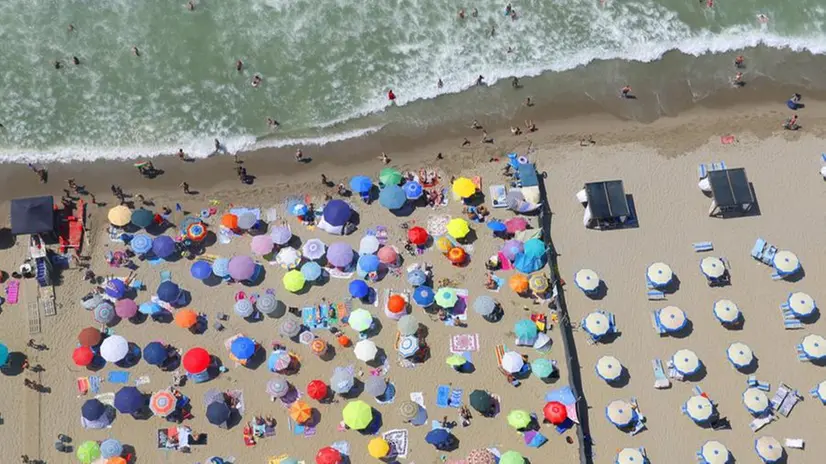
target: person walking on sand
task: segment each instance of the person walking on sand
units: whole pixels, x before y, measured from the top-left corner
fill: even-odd
[[[184,161],[186,160],[186,156],[182,148],[179,148],[178,152],[177,153],[178,158],[182,161]]]
[[[465,147],[471,145],[471,142],[465,137],[462,142],[461,147]]]
[[[391,161],[390,160],[386,154],[385,152],[382,152],[380,156],[378,157],[382,162],[383,164],[387,164]]]
[[[630,86],[626,85],[621,89],[621,98],[625,98],[626,99],[631,97],[631,93],[630,95],[631,90],[632,90]]]
[[[295,159],[297,162],[301,162],[303,159],[303,153],[301,149],[299,149],[301,148],[297,149],[295,155]]]
[[[191,193],[190,191],[189,184],[185,181],[180,184],[180,187],[182,187],[183,191],[185,194],[189,194]]]

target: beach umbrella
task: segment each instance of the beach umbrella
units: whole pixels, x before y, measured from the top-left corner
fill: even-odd
[[[447,253],[454,246],[451,240],[445,236],[440,236],[435,243],[438,250],[443,253]],[[432,230],[430,233],[433,234]]]
[[[152,250],[155,255],[160,258],[167,258],[175,252],[176,248],[176,244],[174,240],[170,237],[165,235],[157,236],[153,241],[152,246]]]
[[[377,256],[382,264],[392,265],[396,263],[398,259],[398,253],[393,247],[389,246],[385,246],[378,250]]]
[[[514,234],[521,231],[527,230],[528,226],[528,223],[526,219],[522,217],[514,217],[505,221],[506,230],[510,234]]]
[[[115,311],[118,316],[124,319],[128,319],[135,316],[138,312],[138,306],[133,299],[120,299],[115,304]]]
[[[482,316],[489,316],[496,310],[497,304],[495,300],[489,296],[483,295],[478,297],[474,300],[473,307],[474,311],[478,314]]]
[[[452,218],[447,224],[447,233],[451,236],[457,239],[461,239],[467,236],[470,232],[470,228],[469,224],[465,219],[461,218]]]
[[[452,367],[460,367],[464,365],[468,362],[466,358],[460,354],[453,354],[447,358],[446,361],[447,364]]]
[[[705,423],[712,417],[714,410],[713,404],[711,402],[707,397],[700,395],[697,395],[690,397],[684,405],[686,413],[695,423]]]
[[[499,464],[524,464],[525,460],[523,456],[519,453],[511,450],[504,453],[500,456]]]
[[[407,358],[411,357],[415,355],[419,348],[419,342],[417,337],[411,336],[404,336],[400,338],[398,346],[398,352],[402,357]]]
[[[764,463],[771,463],[778,462],[783,457],[784,449],[778,440],[769,436],[764,436],[755,440],[755,450],[758,456]]]
[[[144,208],[139,208],[132,212],[131,217],[131,223],[140,228],[145,228],[150,226],[154,221],[154,213]]]
[[[452,437],[449,431],[443,428],[437,428],[433,429],[426,434],[425,439],[426,443],[430,444],[436,447],[437,449],[445,446],[451,441]]]
[[[552,402],[547,402],[543,409],[544,418],[550,422],[555,425],[559,425],[565,422],[568,418],[567,411],[565,405],[557,401],[550,401]]]
[[[224,402],[220,401],[216,401],[208,405],[206,409],[206,417],[210,424],[221,426],[227,422],[231,415],[231,411],[228,405]]]
[[[483,448],[479,448],[470,451],[470,452],[465,459],[466,464],[497,464],[496,457],[488,450]]]
[[[386,186],[397,185],[401,182],[402,178],[402,174],[397,170],[393,168],[388,167],[381,170],[379,176],[379,181]]]
[[[164,363],[168,359],[167,348],[162,342],[153,341],[146,345],[143,350],[143,358],[148,364],[158,366]]]
[[[399,407],[399,411],[400,415],[404,421],[410,421],[417,417],[419,413],[420,406],[416,403],[410,400],[406,400],[401,403]]]
[[[313,282],[320,278],[323,272],[321,267],[317,262],[309,261],[304,264],[301,268],[300,272],[304,277],[305,281]]]
[[[517,339],[524,339],[531,340],[535,339],[538,333],[538,329],[535,323],[528,319],[524,319],[517,321],[514,327],[514,332]]]
[[[393,294],[388,298],[387,305],[387,309],[390,313],[397,314],[404,312],[406,310],[407,304],[406,300],[402,296],[397,294]]]
[[[640,450],[635,448],[624,448],[617,453],[616,464],[646,464],[647,460]]]
[[[270,235],[258,235],[253,237],[251,241],[251,251],[256,254],[261,256],[266,255],[272,252],[274,244],[273,239]]]
[[[279,332],[284,336],[291,338],[297,336],[301,331],[301,323],[294,317],[287,317],[282,320],[279,326]]]
[[[460,177],[455,179],[452,185],[452,190],[455,194],[461,198],[468,198],[474,195],[477,189],[476,184],[472,180],[465,177]]]
[[[369,287],[365,281],[361,280],[354,280],[349,284],[348,288],[350,295],[354,298],[362,299],[368,296],[369,292]]]
[[[305,402],[301,400],[297,400],[290,405],[289,410],[289,414],[292,419],[296,422],[300,424],[304,423],[308,421],[312,418],[312,408]]]
[[[761,415],[767,411],[771,406],[767,395],[761,390],[755,387],[747,388],[742,396],[744,405],[749,412],[754,415],[757,416]]]
[[[319,338],[315,338],[310,344],[310,348],[313,353],[317,355],[322,355],[327,352],[328,347],[327,343],[323,340]]]
[[[106,458],[111,458],[120,456],[123,452],[123,446],[120,441],[110,438],[105,440],[100,443],[101,457]]]
[[[292,238],[292,233],[290,227],[285,225],[281,225],[273,228],[269,236],[273,243],[279,245],[286,245]]]
[[[582,327],[586,332],[595,337],[601,337],[609,333],[610,329],[610,321],[604,312],[594,311],[586,316],[583,320]]]
[[[422,285],[414,289],[412,298],[416,304],[422,307],[427,307],[433,304],[436,296],[434,290],[430,287]]]
[[[671,269],[667,264],[660,262],[652,263],[647,269],[646,274],[647,279],[654,287],[659,288],[666,286],[671,283],[673,277],[673,273]]]
[[[618,427],[624,427],[629,425],[634,420],[635,414],[631,404],[623,400],[614,400],[606,408],[606,417],[611,423]]]
[[[272,314],[277,308],[278,302],[275,297],[275,296],[269,293],[265,293],[258,297],[255,303],[255,308],[265,314]]]
[[[358,332],[363,332],[368,330],[371,326],[373,322],[373,318],[371,313],[361,308],[359,308],[353,311],[352,311],[348,319],[348,323],[352,329]]]
[[[366,235],[361,238],[359,245],[359,255],[370,255],[375,254],[378,250],[380,248],[381,244],[376,236],[371,234],[372,235]]]
[[[198,314],[194,311],[190,309],[184,309],[177,312],[174,317],[174,321],[179,327],[187,329],[191,328],[197,324],[198,320]]]
[[[94,320],[102,324],[106,325],[115,320],[116,314],[114,307],[110,302],[104,301],[97,305],[94,310]]]
[[[330,379],[330,386],[333,391],[340,394],[344,394],[350,391],[354,385],[354,375],[349,369],[337,367]]]
[[[448,309],[453,308],[458,301],[458,295],[456,289],[451,288],[447,287],[443,287],[438,290],[435,295],[435,303],[439,306],[443,308]]]
[[[709,256],[703,258],[700,263],[701,272],[708,278],[712,279],[716,279],[722,277],[725,272],[725,266],[722,260],[716,257]]]
[[[99,446],[97,442],[93,441],[85,441],[77,448],[76,455],[82,464],[91,464],[95,460],[101,457],[101,451]]]
[[[186,234],[187,238],[198,243],[206,238],[208,232],[207,227],[200,221],[195,223],[189,224],[186,228]]]
[[[693,351],[686,349],[682,349],[673,354],[672,361],[677,372],[684,375],[692,375],[699,371],[701,364],[700,360]]]
[[[821,382],[812,390],[815,396],[824,404],[826,404],[826,381],[822,381],[824,382]]]
[[[128,386],[127,387],[123,387],[115,394],[114,403],[115,408],[121,413],[130,414],[137,412],[146,404],[146,398],[136,387]]]
[[[380,396],[384,394],[387,388],[387,383],[384,378],[377,376],[370,376],[364,383],[364,391],[371,395],[376,397]]]
[[[539,332],[533,344],[533,348],[539,350],[545,347],[550,344],[551,340],[550,336],[543,332]],[[550,346],[547,347],[550,349]]]
[[[727,357],[734,367],[739,368],[744,368],[752,364],[754,358],[752,350],[746,344],[737,342],[730,345],[727,350]]]
[[[397,328],[399,332],[402,336],[407,336],[414,335],[418,331],[419,325],[419,321],[412,315],[404,315],[398,320],[397,324]]]
[[[190,268],[190,272],[192,277],[199,280],[204,280],[212,275],[212,268],[211,264],[205,261],[195,261]]]
[[[230,277],[236,281],[242,281],[250,279],[254,275],[256,266],[255,262],[249,256],[245,256],[235,256],[230,259],[228,267]]]
[[[610,382],[615,381],[620,378],[623,368],[621,362],[616,358],[612,356],[603,356],[597,361],[595,369],[598,376],[604,380]]]
[[[386,457],[390,451],[390,446],[388,442],[383,438],[379,437],[374,437],[368,444],[368,452],[371,457],[379,459]]]
[[[502,222],[497,220],[492,220],[494,221],[490,221],[486,222],[486,226],[492,231],[495,233],[502,233],[507,231],[507,229],[506,225]]]
[[[115,363],[120,361],[125,358],[129,351],[129,346],[127,341],[124,337],[117,335],[112,335],[103,340],[100,347],[100,355],[105,361]]]
[[[288,369],[292,363],[292,357],[288,352],[281,350],[275,351],[270,354],[267,361],[269,371],[278,372]]]
[[[106,282],[105,287],[105,292],[107,296],[117,299],[123,298],[127,290],[126,284],[122,280],[118,279],[111,279]]]
[[[318,239],[311,239],[303,244],[302,249],[302,253],[307,259],[314,260],[321,259],[319,258],[323,257],[326,251],[326,246],[322,240]]]
[[[411,286],[416,287],[423,285],[427,282],[427,274],[420,269],[415,269],[408,272],[407,277],[408,282]]]
[[[379,197],[379,203],[384,207],[391,210],[399,209],[405,205],[407,200],[406,195],[403,189],[397,185],[389,185],[380,190]]]
[[[367,362],[372,361],[375,357],[378,351],[376,344],[370,340],[360,340],[355,346],[354,351],[356,358],[362,361]]]
[[[505,241],[502,247],[501,251],[508,260],[513,261],[520,253],[524,252],[524,243],[521,241],[512,239]]]
[[[371,254],[366,254],[360,256],[357,262],[358,268],[365,273],[377,272],[380,264],[380,260],[378,256]]]
[[[688,322],[685,313],[680,309],[674,306],[668,306],[657,311],[657,319],[662,327],[666,332],[677,332],[683,329]]]
[[[801,343],[802,351],[809,359],[815,359],[817,360],[826,358],[826,339],[819,335],[812,334],[805,336]]]
[[[718,441],[707,441],[702,447],[700,451],[700,455],[705,462],[703,464],[727,464],[729,461],[729,451],[723,444]]]
[[[798,258],[793,252],[782,250],[775,253],[773,260],[773,264],[779,275],[788,275],[793,274],[800,269],[800,263]]]
[[[360,175],[352,177],[349,183],[350,189],[356,193],[360,194],[367,193],[371,190],[373,185],[372,181],[369,177]]]
[[[229,266],[230,258],[220,258],[215,259],[212,265],[212,273],[221,278],[228,277],[230,275],[229,270]]]
[[[329,392],[327,385],[323,381],[316,379],[309,382],[307,386],[306,391],[309,397],[315,400],[321,400],[327,397]]]
[[[142,314],[151,316],[158,313],[162,311],[162,308],[156,303],[149,301],[143,303],[139,306],[138,311]]]
[[[342,464],[343,458],[340,452],[334,448],[330,447],[326,447],[321,449],[317,452],[315,460],[315,464]]]
[[[211,362],[211,356],[205,349],[198,347],[189,350],[185,353],[182,359],[182,365],[187,372],[193,374],[197,374],[205,371],[209,366]]]
[[[728,324],[736,322],[740,317],[740,311],[736,304],[730,300],[724,299],[715,302],[713,306],[713,314],[721,323]]]
[[[531,423],[532,419],[530,415],[527,411],[523,410],[513,410],[509,412],[507,417],[507,421],[510,426],[516,429],[522,429],[526,427]]]
[[[130,223],[132,214],[131,210],[127,207],[123,205],[119,205],[110,209],[107,216],[110,223],[117,227],[121,227],[125,226]]]
[[[794,315],[801,317],[808,317],[812,315],[816,308],[815,302],[811,296],[803,292],[796,292],[790,294],[787,301],[789,308]]]
[[[512,275],[509,279],[509,287],[515,292],[519,294],[525,293],[529,288],[529,284],[528,279],[525,275],[516,273]]]
[[[250,212],[244,212],[238,216],[238,228],[243,230],[247,230],[253,227],[257,223],[258,219],[254,213]]]
[[[407,235],[409,242],[417,246],[422,246],[426,244],[429,237],[427,231],[421,227],[417,226],[409,229]]]
[[[452,247],[448,252],[447,256],[450,261],[455,265],[459,265],[465,262],[467,257],[466,253],[464,249],[460,247]]]
[[[360,400],[355,400],[347,403],[342,412],[342,415],[345,425],[354,430],[363,430],[372,422],[373,418],[372,408],[366,403]]]
[[[553,363],[549,360],[545,358],[539,358],[531,363],[531,370],[533,374],[540,378],[546,378],[550,376],[555,371],[555,367]]]
[[[524,360],[522,356],[518,353],[514,351],[507,351],[502,357],[501,363],[501,367],[507,372],[513,374],[521,371],[521,370],[524,365]]]
[[[529,278],[529,287],[533,292],[538,293],[543,293],[547,291],[550,285],[548,278],[543,274],[538,273],[536,274],[532,274]]]
[[[329,263],[336,267],[345,268],[351,264],[353,260],[353,256],[354,252],[351,246],[345,242],[335,242],[328,247],[326,256]]]
[[[157,416],[161,417],[165,417],[175,410],[177,404],[177,400],[170,390],[162,390],[152,394],[150,398],[149,405],[150,410]]]
[[[99,329],[92,327],[88,327],[81,330],[78,335],[78,341],[81,346],[89,347],[98,345],[102,339],[102,335]]]
[[[170,281],[163,281],[158,287],[156,293],[158,298],[162,301],[168,303],[172,303],[177,301],[180,297],[181,291],[180,287],[176,284]]]
[[[290,213],[294,216],[301,217],[307,214],[309,210],[308,206],[302,203],[296,203],[289,209]]]
[[[74,349],[72,356],[73,362],[78,366],[87,366],[91,364],[94,359],[95,355],[91,348],[87,346],[81,346]],[[8,360],[8,350],[4,345],[0,345],[0,366],[4,365]],[[5,355],[3,355],[3,348],[5,348]]]
[[[231,229],[238,229],[238,216],[234,214],[230,213],[225,213],[221,218],[221,225],[226,228]]]
[[[250,338],[241,336],[232,341],[230,351],[238,360],[246,360],[252,357],[256,350],[256,343]]]
[[[335,199],[328,202],[323,209],[322,214],[324,221],[331,225],[331,226],[338,227],[345,225],[350,218],[352,212],[350,206],[342,200]]]
[[[293,293],[300,291],[303,289],[306,282],[306,278],[301,271],[293,269],[287,272],[282,278],[282,282],[285,289]]]
[[[106,405],[105,405],[97,399],[93,398],[85,401],[81,408],[81,416],[85,419],[89,421],[95,421],[101,418],[106,412]]]
[[[483,414],[488,414],[495,405],[495,399],[486,391],[477,389],[472,392],[469,397],[469,402],[472,408]]]
[[[150,236],[143,234],[136,234],[129,243],[130,248],[137,254],[142,255],[148,253],[152,249],[153,245],[153,240]]]

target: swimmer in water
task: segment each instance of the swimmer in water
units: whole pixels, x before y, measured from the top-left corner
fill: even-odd
[[[137,57],[140,57],[140,53],[139,49],[135,46],[132,46],[131,50],[133,55]]]
[[[511,83],[513,88],[518,89],[520,86],[519,80],[517,77],[513,77]]]
[[[744,66],[744,58],[741,54],[740,56],[737,56],[734,61],[734,66],[737,68],[743,68]]]
[[[495,26],[492,26],[492,27],[489,34],[491,38],[495,36],[495,32],[496,32]]]
[[[484,85],[484,77],[481,75],[479,75],[476,81],[476,85],[479,86]]]
[[[458,12],[458,15],[459,19],[465,19],[465,11],[464,9],[460,9]]]
[[[257,73],[253,78],[251,82],[251,85],[255,88],[257,88],[260,84],[262,81],[262,79]]]
[[[187,9],[191,11],[194,11],[195,9],[195,4],[193,1],[189,1],[187,4]]]
[[[243,63],[240,59],[236,61],[236,69],[239,73],[240,72],[243,70]]]
[[[68,29],[67,27],[68,31],[69,32],[73,32],[75,29],[76,28],[72,25],[74,24],[69,24]]]
[[[62,66],[61,62],[59,60],[55,60],[53,63],[54,68],[60,70]]]
[[[758,22],[763,23],[767,23],[769,20],[769,18],[764,14],[760,14],[757,16]]]
[[[510,3],[508,3],[505,9],[505,15],[510,15],[513,9],[512,4]]]
[[[76,65],[80,65],[80,61],[78,57],[74,56],[73,55],[72,60],[73,64]]]
[[[478,17],[478,12],[477,8],[473,8],[471,15],[475,18]]]
[[[630,93],[632,89],[631,88],[630,86],[626,85],[621,90],[621,98],[628,98],[632,95]]]
[[[437,88],[443,88],[443,82],[440,77],[437,82]]]
[[[735,76],[733,81],[733,85],[736,87],[741,87],[745,84],[742,78],[743,77],[743,73],[741,72],[737,72]]]
[[[280,123],[278,121],[271,118],[267,118],[267,121],[268,125],[271,129],[275,129],[279,127],[280,125]]]

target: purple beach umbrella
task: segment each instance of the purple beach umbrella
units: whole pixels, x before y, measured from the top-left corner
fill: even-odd
[[[270,236],[275,244],[284,245],[288,243],[292,237],[291,229],[287,226],[276,226],[271,232]]]
[[[245,256],[236,256],[230,259],[228,268],[231,278],[237,281],[249,280],[254,274],[256,265],[252,258]]]
[[[266,255],[272,252],[273,248],[274,241],[272,237],[268,235],[260,235],[253,237],[251,243],[251,248],[252,252],[256,254],[261,256]]]
[[[327,251],[327,261],[334,266],[341,268],[345,268],[352,263],[354,252],[351,246],[344,242],[337,242],[330,245]]]

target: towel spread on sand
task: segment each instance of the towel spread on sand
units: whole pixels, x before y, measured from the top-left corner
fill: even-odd
[[[129,380],[129,373],[125,371],[110,371],[107,377],[107,381],[113,383],[127,383]]]
[[[436,405],[441,408],[445,408],[449,407],[449,402],[450,394],[451,390],[449,386],[445,385],[438,385],[437,392]]]

